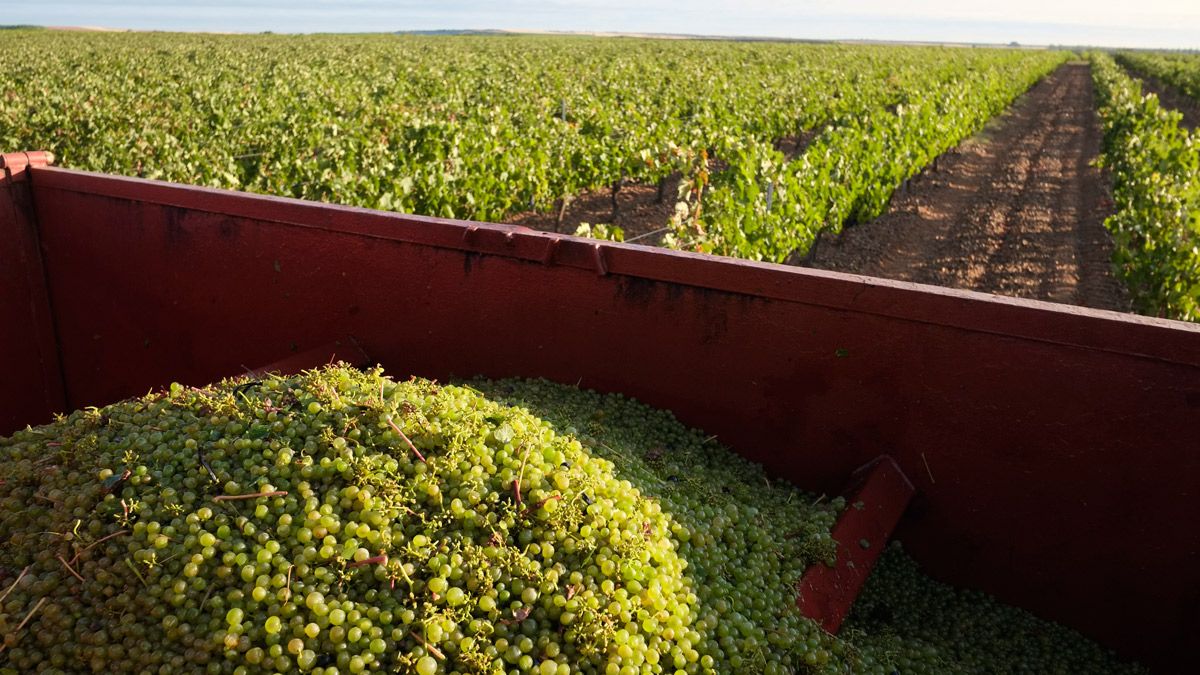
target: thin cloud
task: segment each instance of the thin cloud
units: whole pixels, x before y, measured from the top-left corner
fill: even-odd
[[[314,32],[319,31],[365,32],[444,29],[514,29],[738,35],[818,39],[874,39],[975,42],[1012,42],[1184,48],[1200,48],[1200,3],[1193,0],[1141,0],[1137,2],[1102,0],[1009,0],[1005,2],[969,0],[866,0],[835,2],[808,0],[693,0],[687,3],[661,0],[516,0],[509,2],[454,0],[434,3],[403,0],[42,0],[10,4],[5,10],[5,24],[78,25],[174,30]]]

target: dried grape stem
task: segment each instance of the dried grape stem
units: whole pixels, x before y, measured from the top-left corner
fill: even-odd
[[[419,643],[428,650],[430,654],[431,654],[440,660],[445,660],[445,655],[438,649],[434,646],[429,644],[413,631],[410,631],[410,635]]]
[[[356,561],[351,563],[346,567],[351,568],[355,568],[372,564],[387,564],[388,560],[388,556],[385,554],[367,558],[361,561]]]
[[[80,556],[81,556],[89,550],[99,544],[118,536],[124,535],[130,532],[127,530],[121,530],[104,537],[90,544],[76,553],[76,555],[72,558],[70,562],[73,563],[78,560]]]
[[[420,461],[424,463],[426,460],[422,454],[415,446],[406,434],[395,424],[393,420],[389,417],[386,422],[391,426],[391,428],[397,432]]]
[[[3,595],[0,595],[0,603],[2,603],[7,597],[29,570],[30,566],[27,565],[22,571],[15,581],[6,589]]]
[[[86,583],[86,581],[79,573],[75,571],[67,561],[60,555],[56,555],[56,559],[65,567],[65,569],[80,581]]]
[[[197,450],[199,462],[208,473],[214,482],[219,482],[219,478],[207,460],[202,450],[198,446]]]
[[[219,501],[245,500],[263,497],[285,496],[289,493],[286,491],[277,490],[273,491],[255,493],[238,495],[220,495],[212,497],[214,501]]]
[[[15,638],[11,641],[15,644],[16,637],[32,617],[46,601],[46,597],[42,597],[35,605],[11,634]],[[0,644],[0,654],[7,648],[9,641],[7,638],[1,646]]]

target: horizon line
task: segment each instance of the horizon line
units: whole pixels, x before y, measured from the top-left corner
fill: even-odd
[[[169,33],[226,35],[392,35],[463,36],[488,34],[511,35],[543,35],[686,40],[818,43],[863,43],[887,45],[946,46],[1033,49],[1091,49],[1145,51],[1198,52],[1200,48],[1170,47],[1136,47],[1107,44],[1072,43],[1026,43],[1015,40],[1007,42],[944,40],[895,40],[859,37],[817,38],[778,36],[755,34],[727,34],[681,33],[646,31],[566,30],[510,28],[454,28],[346,31],[222,30],[171,28],[130,28],[118,26],[27,24],[0,24],[0,30],[40,29],[49,31],[72,32]]]

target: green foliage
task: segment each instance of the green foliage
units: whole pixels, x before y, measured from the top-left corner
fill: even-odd
[[[1159,53],[1155,52],[1120,52],[1115,57],[1118,62],[1139,72],[1153,77],[1171,86],[1200,103],[1200,54]]]
[[[825,124],[803,153],[789,160],[766,139],[733,134],[718,136],[712,153],[730,167],[711,175],[700,169],[685,174],[683,204],[677,207],[672,241],[683,248],[779,263],[806,251],[822,230],[838,233],[844,224],[867,221],[884,213],[895,189],[939,155],[965,139],[1065,59],[1064,53],[945,50],[936,56],[938,67],[886,79],[895,84],[894,90],[877,94],[854,114],[837,117]],[[872,72],[864,65],[859,75],[865,79],[884,76],[885,70]]]
[[[597,224],[581,223],[574,233],[575,236],[591,238],[610,241],[623,242],[625,237],[623,228],[608,224]]]
[[[1200,320],[1200,137],[1181,128],[1179,113],[1162,108],[1155,95],[1142,96],[1139,84],[1123,72],[1107,54],[1091,54],[1091,58],[1104,132],[1102,164],[1113,174],[1115,213],[1105,221],[1115,240],[1115,264],[1141,311],[1149,314],[1185,320]]]
[[[1066,57],[1060,52],[942,48],[504,36],[241,36],[32,32],[23,35],[24,49],[0,51],[0,148],[53,150],[63,166],[422,214],[494,221],[527,209],[550,211],[563,197],[628,181],[653,184],[677,172],[684,177],[670,242],[682,248],[777,262],[806,249],[819,230],[877,216],[899,183],[971,132]],[[776,140],[816,134],[808,150],[788,159],[773,148]]]

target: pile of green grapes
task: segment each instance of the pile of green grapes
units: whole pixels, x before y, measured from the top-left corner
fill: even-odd
[[[505,380],[471,384],[494,400],[525,408],[551,424],[558,431],[576,437],[596,455],[613,461],[620,474],[629,474],[642,492],[657,499],[691,537],[680,542],[679,553],[684,558],[708,626],[717,626],[717,645],[711,644],[719,673],[877,673],[883,675],[937,674],[1056,673],[1145,673],[1138,665],[1122,663],[1111,653],[1067,628],[998,602],[979,592],[952,588],[926,577],[895,541],[883,555],[836,639],[796,614],[792,585],[810,561],[829,556],[828,512],[821,513],[819,499],[778,481],[768,480],[761,469],[679,423],[669,412],[653,409],[621,395],[606,395],[543,381]],[[734,639],[732,655],[720,628],[736,616],[745,616],[769,637],[765,653]],[[712,518],[714,504],[737,514],[731,522]],[[799,556],[792,547],[797,532],[805,532]],[[697,545],[697,532],[712,533]],[[838,511],[843,503],[833,499],[831,506]]]
[[[71,415],[0,441],[0,673],[60,672],[217,673],[576,673],[782,673],[1103,672],[1120,668],[1108,654],[1077,636],[976,595],[954,591],[924,579],[900,552],[887,555],[841,639],[826,634],[795,611],[794,584],[806,567],[835,555],[829,530],[843,505],[783,485],[667,414],[629,400],[541,382],[509,381],[446,385],[418,379],[395,383],[378,371],[332,366],[294,377],[232,380],[201,389],[172,385],[169,391]],[[1043,627],[1051,639],[1027,640]]]

